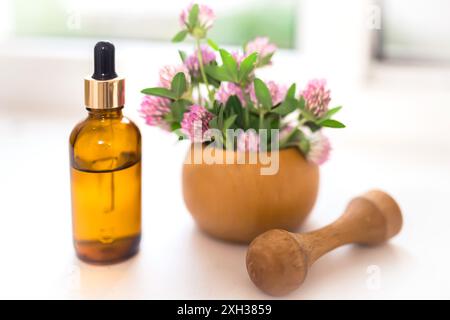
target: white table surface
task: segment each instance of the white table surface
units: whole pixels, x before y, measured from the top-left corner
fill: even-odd
[[[198,230],[183,203],[181,192],[181,166],[187,146],[175,143],[174,137],[144,125],[136,112],[140,88],[155,83],[159,66],[179,60],[173,47],[158,45],[133,48],[119,42],[118,61],[122,74],[127,76],[127,113],[140,125],[143,137],[143,237],[140,253],[125,263],[104,267],[88,265],[77,260],[72,247],[69,172],[68,136],[75,123],[86,115],[82,106],[82,78],[91,68],[89,43],[75,47],[67,45],[69,57],[55,58],[53,47],[39,43],[34,46],[43,50],[19,50],[12,53],[9,45],[0,52],[1,71],[0,112],[0,298],[129,298],[152,299],[264,299],[271,298],[258,290],[248,278],[245,266],[246,246],[221,242],[206,236]],[[448,74],[443,71],[441,76],[423,74],[423,70],[410,68],[381,81],[380,87],[371,89],[351,88],[347,92],[339,87],[345,74],[336,74],[330,84],[333,89],[333,102],[345,105],[338,118],[349,126],[343,130],[328,131],[334,149],[330,161],[321,168],[321,182],[318,202],[302,230],[312,230],[335,220],[352,197],[374,187],[385,189],[398,200],[404,215],[404,227],[400,234],[387,244],[376,248],[344,247],[331,252],[315,263],[302,287],[284,298],[305,299],[450,298],[450,214],[449,209],[450,185],[450,143]],[[317,76],[300,58],[280,51],[275,69],[264,70],[265,75],[280,80]],[[27,72],[31,63],[36,74],[23,85],[24,79],[15,75]],[[413,87],[404,79],[419,78],[420,82]]]
[[[175,137],[141,125],[144,140],[143,173],[143,238],[140,253],[125,263],[104,267],[88,265],[77,260],[72,247],[67,139],[74,122],[70,119],[37,117],[32,121],[17,117],[3,116],[0,121],[0,298],[128,298],[151,299],[264,299],[271,298],[259,291],[248,278],[245,266],[246,246],[220,242],[205,235],[198,230],[183,204],[180,185],[181,165],[187,145],[175,144]],[[449,245],[450,213],[448,209],[450,186],[449,153],[443,149],[438,152],[408,148],[400,145],[396,147],[364,143],[348,143],[345,136],[336,135],[332,160],[321,169],[321,184],[318,202],[303,230],[310,230],[332,221],[339,215],[350,198],[372,187],[384,188],[397,198],[404,212],[404,227],[401,233],[387,244],[376,248],[344,247],[326,255],[314,264],[303,287],[284,298],[299,299],[450,298],[450,268]],[[373,270],[379,272],[378,283],[373,284]]]

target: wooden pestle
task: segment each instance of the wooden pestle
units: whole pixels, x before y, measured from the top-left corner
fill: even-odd
[[[288,293],[299,287],[305,279],[307,271],[316,260],[328,252],[344,244],[355,243],[365,245],[377,245],[393,237],[400,231],[402,224],[402,215],[399,207],[393,198],[383,191],[373,190],[351,200],[342,216],[335,222],[325,227],[312,232],[301,234],[278,229],[268,231],[255,238],[251,243],[247,253],[246,262],[249,275],[254,284],[266,293],[276,296],[280,296]]]

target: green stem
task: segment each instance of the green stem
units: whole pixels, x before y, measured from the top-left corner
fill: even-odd
[[[300,127],[306,123],[308,121],[304,118],[302,118],[299,122],[298,127]]]
[[[285,147],[288,142],[291,138],[298,130],[299,129],[295,128],[289,132],[284,139],[280,140],[279,145],[279,147],[280,149]]]
[[[244,108],[244,126],[246,130],[249,128],[250,124],[249,125],[250,121],[249,112],[249,108],[248,106]]]
[[[203,105],[202,97],[201,92],[200,84],[197,84],[196,86],[197,96],[198,94],[197,100],[199,105]]]
[[[264,126],[264,118],[265,112],[260,110],[259,117],[259,129],[262,129]]]
[[[200,40],[198,39],[196,39],[197,53],[197,57],[199,62],[199,66],[202,77],[207,89],[209,98],[211,99],[211,94],[208,81],[206,75],[204,68],[204,65],[201,51]]]
[[[250,127],[250,115],[249,106],[251,102],[250,97],[246,90],[245,85],[241,84],[241,90],[243,94],[244,99],[247,105],[248,106],[244,107],[244,126],[246,130]]]

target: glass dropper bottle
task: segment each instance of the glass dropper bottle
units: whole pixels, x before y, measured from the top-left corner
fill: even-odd
[[[103,264],[115,263],[131,257],[138,251],[141,235],[141,137],[138,127],[122,114],[125,94],[125,79],[117,76],[115,69],[115,51],[113,43],[102,41],[97,43],[94,49],[94,72],[92,76],[85,79],[85,103],[88,113],[88,117],[75,126],[70,136],[70,152],[73,240],[77,255],[81,260],[92,263]]]

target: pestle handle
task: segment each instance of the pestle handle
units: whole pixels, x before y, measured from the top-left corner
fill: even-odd
[[[309,257],[308,261],[310,265],[323,255],[336,248],[346,244],[355,243],[365,245],[375,245],[383,242],[392,237],[400,231],[402,223],[402,219],[399,207],[393,199],[386,193],[374,190],[355,198],[350,201],[341,217],[333,223],[325,227],[315,231],[303,234],[293,234],[302,245]]]
[[[400,209],[395,200],[386,193],[378,190],[372,190],[350,201],[343,214],[337,221],[325,227],[315,231],[303,234],[290,233],[284,230],[271,230],[255,238],[250,245],[247,254],[247,269],[252,280],[261,290],[273,295],[283,295],[295,289],[302,284],[306,276],[308,268],[319,258],[328,252],[340,246],[351,243],[366,245],[374,245],[384,242],[398,233],[402,225],[402,217]]]

